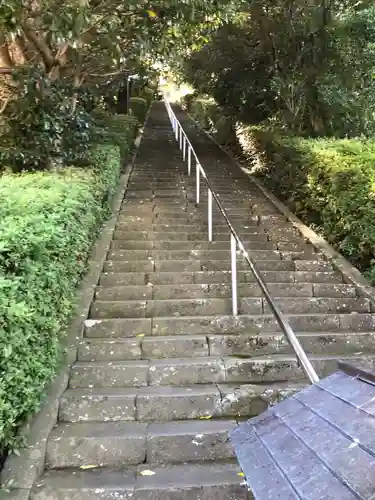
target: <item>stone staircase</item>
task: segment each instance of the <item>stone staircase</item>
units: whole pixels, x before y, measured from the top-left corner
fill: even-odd
[[[162,103],[155,103],[152,109],[97,290],[76,362],[72,368],[69,388],[60,400],[59,422],[48,439],[45,473],[33,492],[33,500],[96,500],[119,499],[148,500],[240,500],[248,498],[227,434],[242,420],[264,411],[269,404],[302,387],[306,381],[289,345],[282,335],[246,263],[238,260],[240,315],[234,319],[231,314],[229,231],[218,210],[214,209],[214,243],[207,243],[206,190],[202,188],[201,207],[194,206],[195,178],[188,176]],[[344,358],[372,368],[375,350],[374,330],[375,320],[368,300],[357,296],[355,287],[344,283],[342,276],[309,245],[263,196],[257,188],[208,137],[198,133],[188,118],[176,110],[190,137],[200,159],[250,254],[254,258],[278,304],[286,315],[319,374],[326,375],[336,369],[338,359]]]

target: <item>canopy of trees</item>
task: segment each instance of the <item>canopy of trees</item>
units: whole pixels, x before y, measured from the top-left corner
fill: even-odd
[[[207,45],[192,54],[183,67],[184,78],[196,88],[198,92],[212,95],[228,114],[233,114],[250,123],[259,123],[266,120],[294,133],[316,136],[328,135],[351,136],[361,134],[373,134],[375,126],[375,9],[370,1],[306,0],[252,0],[232,21],[220,27]]]
[[[51,164],[51,155],[64,160],[64,143],[69,142],[74,149],[85,143],[90,127],[89,113],[106,94],[114,95],[123,84],[127,74],[150,68],[155,60],[172,57],[176,53],[186,52],[186,45],[198,46],[211,28],[217,26],[223,13],[230,11],[232,0],[203,1],[199,0],[164,0],[154,4],[138,0],[2,0],[0,7],[0,101],[1,121],[0,162],[15,163],[21,168],[44,168]]]

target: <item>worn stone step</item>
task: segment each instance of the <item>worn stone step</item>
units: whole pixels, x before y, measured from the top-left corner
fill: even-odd
[[[63,422],[96,422],[119,421],[133,421],[137,420],[137,413],[136,400],[139,394],[136,388],[96,388],[91,388],[69,389],[65,391],[60,400],[59,413],[59,420]]]
[[[51,433],[48,439],[46,451],[46,468],[70,468],[94,465],[101,467],[121,467],[132,464],[136,465],[144,462],[146,458],[147,425],[136,422],[113,422],[109,423],[76,423],[72,424],[66,423],[58,425]]]
[[[229,236],[223,240],[219,240],[216,238],[211,244],[208,240],[208,235],[203,232],[200,238],[188,239],[188,233],[172,233],[168,232],[162,233],[154,233],[146,231],[123,231],[115,230],[113,234],[113,239],[112,244],[117,245],[126,244],[126,242],[137,242],[144,241],[153,242],[153,245],[156,249],[158,244],[163,245],[173,245],[175,243],[180,245],[183,241],[188,247],[194,247],[195,244],[201,244],[218,245],[226,248],[230,245]],[[251,233],[248,238],[242,238],[244,245],[246,242],[246,248],[250,248],[248,245],[259,242],[268,242],[268,237],[266,233],[263,231]],[[181,234],[183,235],[180,241],[177,236]]]
[[[258,335],[251,334],[231,335],[212,335],[208,337],[209,351],[211,356],[241,356],[253,357],[276,354],[293,354],[293,349],[290,345],[285,335],[280,333],[271,335],[264,334]],[[303,348],[307,354],[345,354],[368,354],[375,355],[375,340],[374,335],[370,333],[352,332],[345,333],[335,332],[295,332]],[[180,336],[166,338],[178,339]],[[160,337],[154,337],[156,340]]]
[[[108,260],[115,261],[119,260],[124,261],[135,260],[140,261],[150,259],[154,261],[160,261],[197,260],[206,261],[207,259],[219,261],[231,260],[230,247],[225,250],[195,250],[197,249],[189,250],[113,250],[108,253]],[[280,260],[282,257],[282,253],[277,250],[249,250],[248,253],[251,258],[255,260]],[[238,262],[244,259],[241,252],[237,251]]]
[[[226,314],[230,314],[232,309],[232,303],[231,299],[212,298],[206,299],[188,299],[139,301],[135,300],[129,301],[95,301],[92,305],[90,311],[90,317],[94,319],[123,318],[152,318],[168,316],[193,316]],[[240,301],[240,310],[247,314],[262,314],[263,310],[263,302],[261,298],[242,298]],[[299,302],[295,301],[290,307],[294,310],[298,308]],[[284,309],[288,308],[288,303],[285,301]],[[319,301],[318,306],[319,310],[323,307]],[[310,305],[311,310],[314,304]]]
[[[153,272],[156,270],[154,261],[148,260],[133,261],[129,261],[107,261],[104,263],[103,270],[105,272],[118,272],[118,271],[122,272],[145,273]]]
[[[97,287],[95,293],[95,298],[102,301],[109,300],[149,300],[153,298],[153,287],[146,285],[128,285],[130,286],[112,287]]]
[[[203,335],[223,334],[236,333],[272,333],[279,332],[280,328],[273,315],[240,315],[236,317],[229,316],[182,317],[154,318],[152,326],[152,335],[192,335],[196,334]],[[350,331],[371,332],[375,329],[375,314],[350,313],[352,314],[300,314],[286,315],[287,320],[294,331],[321,332],[334,332],[341,331],[346,332]]]
[[[251,383],[264,383],[282,381],[295,381],[300,382],[306,380],[306,376],[296,359],[294,355],[273,355],[261,358],[242,358],[228,357],[222,358],[225,366],[226,374],[226,382],[234,384]],[[323,378],[337,370],[338,362],[343,361],[354,364],[372,370],[375,365],[375,356],[355,355],[311,355],[309,358],[318,375]]]
[[[196,419],[251,417],[259,414],[266,410],[269,406],[302,388],[299,384],[280,383],[267,386],[246,384],[239,386],[231,384],[194,385],[185,387],[160,386],[135,388],[116,388],[70,389],[65,392],[60,400],[59,419],[64,422],[81,422],[138,421],[159,422]]]
[[[189,251],[198,250],[230,250],[229,242],[223,241],[216,241],[212,242],[195,240],[197,241],[165,241],[134,240],[120,239],[122,240],[112,240],[111,245],[111,249],[120,250],[181,250]],[[277,250],[278,244],[274,242],[267,241],[265,236],[256,240],[243,242],[246,249],[249,250]]]
[[[154,500],[248,500],[248,492],[237,464],[218,463],[212,462],[207,464],[189,464],[152,467],[153,474],[142,474],[142,470],[150,470],[148,466],[141,466],[136,470],[120,470],[114,471],[105,469],[70,471],[49,471],[39,480],[30,500],[107,500],[111,499]]]
[[[110,287],[134,285],[139,286],[147,284],[156,285],[202,284],[226,284],[231,283],[231,271],[199,271],[197,272],[185,272],[181,273],[167,272],[137,273],[133,272],[125,273],[116,273],[112,272],[102,273],[99,282],[101,287]],[[336,272],[312,271],[262,271],[261,274],[266,283],[299,283],[303,284],[307,283],[338,284],[343,284],[343,276]],[[237,271],[237,278],[239,283],[255,283],[255,277],[251,271]]]
[[[127,228],[116,227],[116,229],[113,234],[113,239],[116,240],[124,240],[122,239],[137,241],[141,240],[156,241],[208,241],[208,234],[207,230],[184,231],[177,231],[170,228],[167,228],[161,231],[141,230],[133,230],[131,231]],[[268,237],[264,228],[254,227],[253,229],[249,228],[241,231],[240,238],[244,241],[252,240],[257,241],[268,241]],[[214,241],[227,241],[229,245],[230,235],[229,230],[223,232],[219,231],[215,231],[214,236]]]
[[[104,301],[117,301],[133,299],[133,300],[149,298],[157,300],[180,298],[182,299],[191,298],[198,299],[203,298],[227,298],[232,296],[232,289],[230,283],[222,283],[220,284],[189,284],[167,285],[154,285],[142,287],[126,286],[119,286],[103,288],[99,287],[96,291],[96,299]],[[313,284],[277,283],[272,283],[267,286],[273,296],[309,297],[313,296]],[[239,283],[238,288],[238,293],[240,297],[263,297],[264,295],[259,286],[253,283]]]
[[[148,318],[134,318],[132,319],[111,320],[109,321],[87,319],[85,322],[85,326],[84,330],[86,338],[115,337],[133,337],[140,335],[151,334],[152,330],[152,320]]]
[[[87,362],[77,362],[72,366],[70,376],[69,388],[89,388],[96,387],[100,388],[109,387],[139,387],[148,385],[149,377],[149,362],[144,360],[136,360],[132,361],[117,361],[109,362],[105,361]]]
[[[80,361],[100,361],[105,360],[109,361],[122,360],[131,360],[142,359],[141,338],[134,337],[136,338],[108,339],[85,339],[80,342],[78,346],[78,350],[77,359]]]
[[[143,338],[141,342],[143,359],[162,358],[172,358],[191,357],[193,358],[209,356],[209,348],[206,336],[194,335],[191,336],[187,335],[185,336],[179,336],[155,337]]]
[[[170,463],[192,462],[226,460],[234,458],[234,450],[229,440],[229,434],[237,425],[236,421],[216,420],[203,420],[199,421],[181,421],[162,423],[154,423],[149,425],[147,437],[147,462],[151,464]]]
[[[282,334],[242,334],[240,335],[212,335],[207,337],[202,335],[152,336],[133,339],[89,339],[81,343],[78,357],[78,361],[116,361],[142,359],[150,359],[215,356],[234,355],[254,357],[269,354],[288,354],[293,352],[286,337]],[[325,354],[335,354],[366,353],[371,354],[375,352],[375,339],[371,333],[361,332],[336,333],[330,332],[319,333],[307,332],[296,332],[306,353]]]
[[[96,300],[92,305],[90,311],[90,317],[94,319],[125,318],[151,318],[166,317],[223,315],[230,314],[232,310],[232,302],[230,298],[204,298],[202,299],[170,299],[141,301],[137,300],[117,301],[106,301]],[[310,297],[299,298],[295,297],[274,297],[275,302],[284,314],[292,314],[331,313],[370,312],[370,301],[365,298],[344,298]],[[265,299],[254,297],[240,297],[238,301],[240,315],[271,313],[270,307]]]
[[[155,285],[151,283],[149,285],[139,286],[126,286],[98,287],[96,290],[96,298],[103,301],[136,300],[152,299],[157,300],[179,298],[210,298],[231,297],[232,293],[232,289],[230,283],[210,284],[199,284]],[[341,284],[337,285],[333,284],[326,284],[322,285],[309,283],[268,283],[268,289],[273,297],[322,297],[339,298],[343,297],[356,298],[356,288],[352,285]],[[238,293],[240,297],[264,297],[264,294],[258,285],[254,283],[238,283]]]
[[[184,272],[215,271],[229,271],[231,268],[230,260],[223,261],[211,260],[165,260],[159,261],[146,260],[142,261],[106,261],[103,268],[104,272],[138,272],[142,273],[159,272],[173,272],[177,273]],[[261,260],[256,262],[257,268],[261,271],[271,270],[276,271],[311,270],[316,269],[308,269],[308,264],[305,269],[301,269],[302,266],[296,265],[300,262],[310,262],[308,261],[276,260]],[[243,260],[238,260],[237,267],[240,270],[249,270],[248,264]],[[332,271],[332,266],[328,263],[324,266],[320,266],[320,271]]]

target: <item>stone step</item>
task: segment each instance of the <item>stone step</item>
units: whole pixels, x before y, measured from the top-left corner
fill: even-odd
[[[205,298],[203,299],[175,299],[153,300],[130,300],[108,301],[96,300],[92,305],[90,311],[90,318],[95,319],[126,318],[148,318],[194,316],[211,316],[232,314],[232,300],[225,298]],[[370,312],[370,300],[363,298],[295,297],[285,297],[281,298],[273,296],[274,300],[284,314],[345,313],[358,312],[363,313]],[[247,315],[252,314],[257,315],[271,312],[266,299],[251,297],[240,297],[238,301],[239,313]]]
[[[231,257],[230,248],[222,250],[150,250],[112,250],[108,252],[108,261],[129,261],[131,260],[140,261],[149,259],[155,261],[178,261],[197,260],[204,261],[208,260],[225,261],[230,261]],[[279,260],[283,257],[283,253],[276,250],[249,250],[248,253],[251,258],[255,260]],[[237,252],[238,264],[243,258],[242,253]],[[293,252],[294,255],[304,255],[304,252]]]
[[[229,242],[223,241],[216,241],[212,242],[204,241],[162,241],[140,240],[117,239],[111,241],[111,249],[116,250],[191,250],[226,250],[230,251],[230,247]],[[277,250],[278,246],[276,242],[267,241],[267,238],[262,236],[262,238],[258,238],[253,241],[244,241],[244,245],[247,250]],[[289,249],[296,248],[294,246]]]
[[[79,346],[77,360],[82,361],[124,361],[140,359],[153,359],[191,357],[222,356],[232,355],[254,357],[272,354],[291,354],[293,350],[284,334],[257,334],[242,334],[240,335],[212,335],[207,337],[203,335],[153,336],[147,336],[134,338],[106,339],[107,338],[82,340]],[[329,332],[325,333],[297,332],[300,341],[306,353],[325,354],[375,353],[375,340],[373,334],[360,332],[336,333]]]
[[[126,465],[138,465],[146,462],[151,465],[165,463],[175,463],[226,460],[234,458],[234,450],[230,444],[228,435],[237,425],[234,420],[192,420],[146,424],[135,422],[98,422],[63,423],[53,430],[48,439],[46,453],[46,464],[48,469],[75,468],[96,464],[101,467],[122,467]]]
[[[142,273],[159,272],[173,272],[177,273],[184,272],[215,271],[231,271],[231,265],[230,260],[168,260],[154,261],[150,260],[132,261],[123,261],[106,261],[103,268],[104,272],[138,272]],[[259,271],[315,271],[333,272],[332,265],[327,262],[322,262],[307,260],[278,260],[262,260],[254,261]],[[237,266],[237,270],[249,270],[248,264],[243,260],[238,259]]]
[[[235,421],[219,420],[194,420],[190,421],[179,421],[163,423],[153,423],[148,426],[147,443],[147,462],[151,464],[191,462],[226,460],[231,459],[235,457],[233,448],[230,443],[228,434],[238,425]]]
[[[113,388],[69,389],[64,393],[60,401],[59,415],[60,421],[67,422],[147,421],[163,421],[185,420],[205,418],[224,418],[250,417],[258,415],[267,409],[268,405],[280,400],[302,388],[300,384],[279,383],[266,386],[246,384],[239,386],[229,384],[195,385],[184,387],[161,386],[134,388]]]
[[[170,230],[170,231],[129,231],[126,227],[122,230],[118,228],[113,232],[113,240],[130,240],[169,241],[208,241],[208,233],[204,231],[187,232],[185,231],[179,232]],[[263,228],[254,228],[253,230],[249,229],[245,231],[241,231],[241,238],[245,241],[251,240],[256,241],[267,241],[268,239],[266,232]],[[230,235],[228,231],[224,232],[215,232],[214,241],[230,241]]]
[[[141,466],[134,470],[112,470],[100,468],[94,470],[64,471],[48,471],[38,483],[32,495],[30,500],[66,500],[70,499],[91,500],[129,499],[136,500],[248,500],[248,491],[238,465],[212,462],[207,464],[189,464],[152,467]]]
[[[207,337],[210,356],[235,356],[255,358],[259,356],[278,354],[293,354],[294,352],[285,335],[280,333],[271,335],[267,334],[255,335],[250,334],[232,335],[212,335]],[[306,353],[316,355],[360,355],[365,354],[375,355],[375,339],[372,333],[352,332],[343,333],[339,332],[295,332]],[[156,357],[174,357],[170,354],[167,356],[167,352],[178,352],[178,339],[185,336],[157,337],[145,338],[142,342],[147,342],[150,350],[152,345]],[[162,339],[159,348],[158,338]],[[165,346],[163,351],[160,346]],[[163,339],[174,339],[168,341]],[[173,340],[175,344],[171,346]],[[157,355],[159,353],[166,356]]]
[[[133,338],[126,338],[111,340],[105,338],[99,339],[84,339],[79,343],[78,348],[77,359],[80,361],[104,361],[127,360],[146,359],[145,356],[142,356],[141,341],[141,337],[135,337]]]
[[[208,224],[208,219],[207,215],[198,212],[194,214],[189,214],[185,212],[181,212],[178,217],[156,211],[146,214],[140,214],[134,215],[119,213],[118,222],[120,224],[126,224],[129,228],[133,227],[137,230],[141,230],[145,227],[149,230],[153,229],[159,225],[175,227],[189,227],[200,226]],[[239,228],[252,227],[257,227],[259,224],[259,218],[257,217],[251,218],[247,216],[230,215],[231,222]],[[224,219],[220,213],[213,213],[213,225],[216,229],[220,228],[226,230],[228,226]]]
[[[149,377],[149,362],[142,360],[135,360],[133,361],[119,361],[109,362],[105,361],[97,362],[76,362],[71,369],[70,380],[70,388],[89,388],[96,387],[100,388],[107,387],[140,387],[148,385]]]
[[[191,335],[198,334],[203,335],[238,333],[273,333],[281,331],[273,315],[242,315],[235,317],[229,316],[223,316],[155,318],[152,323],[152,335]],[[327,331],[340,331],[345,332],[349,331],[372,332],[375,328],[375,314],[350,313],[348,314],[300,314],[286,315],[287,320],[294,331],[322,332]],[[96,330],[103,332],[121,328],[121,320],[114,320],[113,324],[110,319],[108,323],[102,322]]]
[[[128,285],[139,286],[149,284],[154,286],[161,285],[204,284],[226,284],[231,283],[231,271],[198,271],[196,272],[185,272],[181,273],[165,272],[135,273],[137,272],[120,273],[108,272],[102,273],[99,282],[101,287],[130,286]],[[307,283],[326,284],[330,286],[332,284],[343,284],[343,279],[340,273],[332,271],[271,271],[262,271],[261,274],[266,283],[300,283],[302,284]],[[237,277],[238,283],[254,283],[255,279],[254,274],[250,271],[237,271]]]
[[[158,318],[154,320],[149,318],[133,319],[85,320],[85,338],[106,338],[110,339],[155,336],[206,335],[206,336],[240,334],[252,335],[267,334],[276,335],[281,331],[273,315],[247,316],[235,317],[231,316],[203,317]],[[348,333],[372,333],[375,328],[375,314],[368,314],[354,313],[352,314],[315,314],[287,315],[286,318],[293,329],[297,332],[333,333],[337,332]]]
[[[66,423],[58,425],[51,433],[47,442],[46,455],[46,469],[77,468],[84,466],[95,465],[101,467],[122,467],[128,465],[135,465],[143,463],[146,458],[147,425],[136,422],[87,423],[81,422],[72,424]]]
[[[76,362],[71,369],[70,388],[141,387],[150,386],[188,386],[196,384],[212,384],[221,383],[240,384],[291,381],[300,381],[305,379],[305,375],[299,366],[294,356],[273,354],[265,357],[249,358],[231,356],[227,357],[213,357],[155,359],[148,362],[142,361],[87,362]],[[337,369],[337,362],[341,359],[354,363],[359,363],[368,368],[373,369],[375,356],[351,355],[310,356],[311,361],[319,374],[325,376]]]
[[[178,298],[182,299],[189,298],[218,298],[222,297],[226,298],[231,297],[232,293],[231,284],[227,283],[213,284],[199,284],[155,285],[151,283],[149,285],[137,286],[131,285],[125,286],[97,287],[96,292],[96,299],[103,301],[146,300],[152,299],[157,300]],[[277,297],[329,297],[334,298],[347,297],[352,298],[356,297],[356,289],[353,285],[341,284],[286,283],[269,283],[268,288],[272,296]],[[260,287],[254,283],[238,283],[238,293],[239,297],[265,297]]]

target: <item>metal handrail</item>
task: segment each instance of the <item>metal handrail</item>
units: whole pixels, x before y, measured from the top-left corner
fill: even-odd
[[[164,101],[172,126],[176,139],[183,153],[183,161],[188,157],[188,174],[191,174],[192,160],[191,155],[192,153],[196,161],[196,201],[198,206],[200,201],[200,174],[204,178],[208,191],[208,235],[210,243],[213,235],[212,220],[212,199],[214,199],[230,231],[231,237],[231,266],[232,288],[232,310],[233,316],[238,316],[237,279],[237,246],[245,259],[251,270],[266,299],[268,304],[278,323],[293,349],[298,360],[304,371],[311,383],[319,382],[319,378],[293,330],[272,297],[253,260],[245,249],[242,241],[230,220],[227,213],[213,187],[204,169],[201,164],[195,151],[181,124],[177,118],[169,102],[165,99]]]

